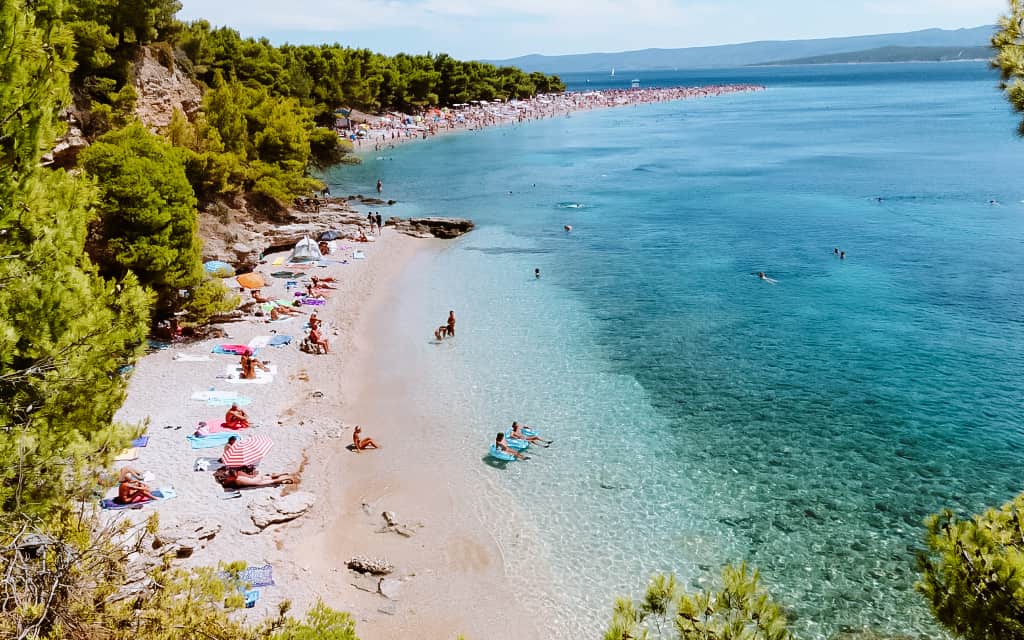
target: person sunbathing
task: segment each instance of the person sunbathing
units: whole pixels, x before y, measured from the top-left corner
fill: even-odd
[[[354,451],[359,452],[369,449],[377,449],[382,448],[371,438],[360,438],[361,430],[361,426],[356,426],[353,433],[353,439]]]
[[[505,433],[499,432],[496,436],[495,445],[498,450],[509,455],[511,455],[521,460],[525,458],[523,454],[507,445],[505,441]]]
[[[243,354],[240,361],[241,369],[241,378],[249,380],[256,378],[256,368],[260,369],[266,372],[269,372],[269,367],[264,363],[248,354]]]
[[[238,407],[238,405],[233,403],[225,415],[224,426],[229,429],[239,430],[249,428],[249,418],[245,411]]]
[[[226,488],[259,487],[276,486],[282,484],[295,484],[298,480],[297,476],[289,473],[267,474],[257,474],[254,467],[244,467],[240,468],[230,468],[219,470],[215,475],[215,479]]]
[[[291,317],[297,315],[301,315],[301,312],[286,306],[277,305],[271,309],[270,314],[271,321],[275,321],[287,317]]]
[[[323,338],[318,329],[311,328],[308,337],[309,342],[314,346],[318,348],[322,347],[325,354],[329,353],[329,342],[324,338]]]
[[[522,430],[524,426],[515,421],[512,424],[512,428],[510,433],[510,437],[515,439],[524,440],[532,444],[541,443],[546,447],[553,443],[553,441],[544,440],[536,436],[527,436]]]
[[[311,276],[312,284],[314,288],[323,289],[336,289],[336,287],[329,283],[328,279],[321,279],[316,276]],[[333,279],[329,280],[333,282]]]
[[[260,288],[251,290],[251,294],[254,300],[259,303],[264,303],[271,302],[271,299],[262,297]]]
[[[119,483],[117,502],[124,504],[130,504],[148,501],[157,499],[151,491],[148,485],[143,482],[136,480],[126,480]]]

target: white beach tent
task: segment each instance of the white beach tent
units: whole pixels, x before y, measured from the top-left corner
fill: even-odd
[[[296,244],[289,259],[290,262],[307,262],[321,260],[321,254],[317,242],[307,236]]]

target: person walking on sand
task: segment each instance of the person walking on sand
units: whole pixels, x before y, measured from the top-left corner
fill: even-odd
[[[362,431],[360,426],[357,425],[353,432],[353,444],[355,452],[360,452],[369,449],[380,449],[381,447],[371,438],[361,438],[360,435]]]
[[[383,220],[381,212],[377,212],[375,218],[377,227],[378,235],[382,235],[382,226]]]
[[[378,193],[382,193],[383,185],[382,180],[380,179],[379,178],[376,184],[376,188]]]
[[[455,329],[456,321],[453,310],[450,310],[449,315],[447,321],[447,333],[448,337],[455,337]]]

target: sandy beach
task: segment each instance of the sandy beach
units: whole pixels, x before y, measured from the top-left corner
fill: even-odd
[[[269,323],[259,317],[224,325],[225,338],[168,347],[140,360],[130,382],[128,398],[116,418],[127,423],[148,420],[149,443],[130,464],[153,475],[151,486],[174,488],[177,498],[120,514],[137,522],[158,510],[162,528],[190,521],[221,529],[206,547],[181,563],[186,567],[240,560],[252,567],[272,565],[275,586],[262,588],[259,604],[244,614],[256,618],[275,612],[279,601],[292,600],[296,612],[303,612],[318,599],[355,616],[361,638],[432,637],[531,638],[537,634],[528,621],[504,632],[493,625],[493,612],[513,602],[499,548],[471,510],[464,509],[468,487],[452,478],[442,458],[425,455],[419,437],[409,437],[413,425],[441,423],[403,404],[403,385],[412,383],[396,354],[380,347],[396,325],[387,321],[402,291],[394,287],[404,269],[444,248],[446,241],[414,239],[387,229],[378,241],[359,246],[367,258],[353,261],[351,247],[340,254],[348,263],[309,270],[313,275],[336,277],[336,289],[318,314],[327,323],[331,354],[313,355],[299,351],[305,318]],[[302,472],[300,485],[246,490],[231,500],[208,471],[193,471],[196,458],[218,458],[221,448],[192,449],[186,439],[200,421],[220,418],[227,408],[189,399],[191,394],[206,390],[235,391],[252,400],[245,408],[252,419],[254,432],[271,436],[275,445],[259,469],[264,472]],[[291,335],[294,341],[284,348],[262,347],[256,355],[277,368],[271,384],[234,383],[218,376],[239,358],[210,352],[218,344],[241,344],[272,335]],[[297,491],[314,493],[315,506],[301,518],[254,533],[249,504]],[[383,558],[395,566],[392,599],[377,593],[377,579],[361,576],[345,568],[352,556]],[[355,423],[382,445],[382,450],[355,453],[347,449]],[[382,532],[384,510],[394,513],[413,535]],[[285,280],[268,277],[264,295],[285,296]],[[270,265],[278,256],[270,255],[259,270],[265,274],[285,267]]]

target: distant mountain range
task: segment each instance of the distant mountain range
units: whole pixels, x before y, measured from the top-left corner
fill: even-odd
[[[515,66],[527,71],[540,71],[546,73],[599,72],[615,69],[619,72],[727,67],[773,64],[822,64],[830,62],[895,62],[925,60],[963,59],[967,57],[990,57],[985,50],[994,30],[993,25],[974,28],[952,30],[934,29],[902,33],[806,40],[753,42],[740,44],[674,49],[650,49],[611,53],[593,53],[551,56],[537,54],[502,60],[487,60],[493,64]]]

